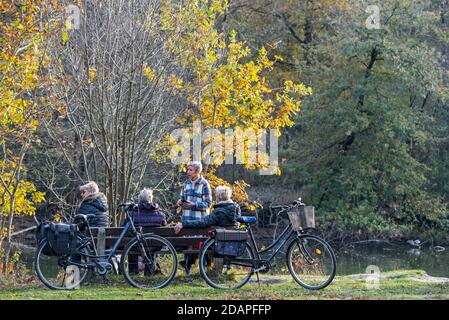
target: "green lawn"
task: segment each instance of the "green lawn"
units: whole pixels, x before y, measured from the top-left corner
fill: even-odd
[[[329,287],[319,291],[310,291],[302,288],[295,283],[287,276],[262,275],[263,283],[259,285],[253,281],[241,289],[230,291],[222,291],[209,288],[197,275],[189,276],[179,276],[166,288],[155,291],[144,291],[132,288],[120,278],[110,277],[107,283],[85,284],[80,290],[70,291],[51,291],[38,284],[29,284],[25,286],[18,286],[0,289],[0,300],[11,299],[90,299],[140,299],[259,299],[268,299],[272,300],[283,299],[298,299],[302,300],[311,299],[449,299],[449,282],[422,282],[418,279],[427,279],[425,272],[417,270],[411,270],[384,274],[385,278],[381,279],[379,289],[368,289],[365,280],[360,277],[343,276],[337,277]]]

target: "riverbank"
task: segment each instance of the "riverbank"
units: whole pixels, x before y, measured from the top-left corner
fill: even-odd
[[[198,275],[190,276],[178,276],[168,287],[161,290],[147,292],[132,288],[119,277],[115,279],[110,278],[107,284],[91,284],[83,285],[82,289],[74,291],[51,291],[36,283],[19,286],[12,288],[0,288],[0,300],[14,300],[18,299],[33,300],[72,300],[76,299],[101,300],[134,300],[159,299],[163,300],[182,299],[200,300],[209,299],[232,299],[279,300],[352,299],[356,300],[365,299],[387,299],[398,300],[421,299],[431,300],[436,299],[449,299],[449,278],[437,277],[431,277],[421,270],[409,270],[384,273],[380,277],[378,286],[367,278],[367,275],[360,275],[338,276],[330,286],[322,290],[316,291],[309,291],[298,286],[289,276],[267,275],[262,276],[260,285],[254,280],[240,290],[226,291],[215,290],[206,285]]]

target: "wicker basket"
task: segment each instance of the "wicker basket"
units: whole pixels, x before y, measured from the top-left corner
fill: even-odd
[[[288,212],[289,219],[292,224],[294,230],[297,231],[307,228],[315,228],[315,220],[314,207],[312,206],[301,206],[296,209],[296,211],[292,211]]]

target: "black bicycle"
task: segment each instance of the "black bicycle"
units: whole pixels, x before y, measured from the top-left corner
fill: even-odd
[[[178,261],[176,251],[169,241],[155,234],[143,234],[141,228],[136,228],[130,216],[128,211],[136,205],[132,202],[119,205],[125,208],[126,218],[126,223],[122,232],[111,250],[107,251],[105,255],[98,255],[96,245],[89,226],[89,220],[95,215],[75,215],[75,221],[77,228],[77,248],[75,252],[69,255],[49,255],[51,247],[49,242],[45,237],[40,243],[36,251],[34,260],[35,270],[39,279],[50,289],[61,290],[67,290],[76,289],[86,278],[89,272],[93,272],[98,275],[105,276],[113,272],[113,259],[120,257],[120,269],[126,280],[134,287],[144,289],[157,289],[165,287],[172,281],[176,274]],[[121,256],[116,255],[117,249],[124,238],[129,232],[134,236],[126,245]]]
[[[280,209],[279,214],[287,212],[290,222],[277,239],[267,247],[263,249],[258,249],[250,224],[256,222],[256,217],[240,217],[236,220],[242,224],[242,228],[248,231],[250,238],[246,245],[246,252],[240,257],[224,257],[214,253],[216,239],[213,236],[205,242],[200,252],[200,272],[205,281],[211,286],[218,289],[232,289],[239,288],[248,282],[254,273],[268,273],[272,268],[272,261],[287,242],[286,261],[289,272],[297,283],[307,289],[317,290],[327,287],[333,280],[336,273],[336,258],[331,246],[324,240],[310,233],[314,226],[314,214],[313,207],[306,207],[300,198],[289,205],[272,206],[272,209]],[[260,255],[269,251],[273,250],[267,259],[262,259]]]

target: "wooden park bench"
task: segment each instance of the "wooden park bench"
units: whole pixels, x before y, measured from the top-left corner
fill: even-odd
[[[175,228],[170,226],[164,227],[142,227],[143,233],[152,233],[165,238],[174,246],[178,253],[198,253],[200,249],[200,244],[205,242],[208,238],[208,231],[211,230],[206,228],[196,229],[183,228],[178,234],[175,234]],[[103,254],[115,244],[123,230],[123,227],[108,227],[106,228],[91,228],[91,231],[97,246],[98,254]],[[121,253],[128,242],[130,241],[133,236],[130,232],[124,238],[117,249],[117,253]]]

